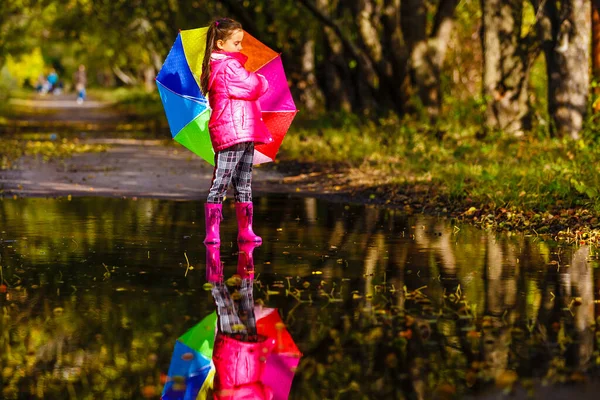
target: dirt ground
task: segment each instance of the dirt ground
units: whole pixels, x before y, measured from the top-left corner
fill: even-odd
[[[13,169],[0,171],[0,196],[44,196],[48,197],[75,196],[143,197],[178,200],[200,200],[205,198],[212,178],[212,166],[182,147],[168,142],[169,134],[165,132],[165,140],[149,139],[109,137],[103,138],[99,131],[112,129],[123,121],[123,116],[111,109],[109,104],[96,101],[87,101],[82,105],[76,104],[75,95],[39,96],[24,100],[14,100],[13,104],[20,112],[17,117],[10,120],[4,130],[18,126],[17,132],[39,131],[46,127],[54,128],[60,137],[61,129],[80,131],[96,131],[79,140],[81,144],[101,144],[108,145],[107,151],[98,153],[84,153],[62,160],[45,161],[34,157],[24,157],[17,162]],[[256,195],[271,193],[286,193],[320,195],[327,195],[329,191],[321,185],[318,190],[311,182],[310,174],[298,172],[298,167],[283,173],[274,165],[256,166],[253,176],[253,190]],[[230,188],[229,197],[233,194]]]
[[[212,178],[212,166],[183,148],[165,145],[160,140],[112,139],[89,139],[80,143],[105,144],[111,145],[106,152],[76,154],[71,158],[60,161],[45,162],[38,158],[26,157],[20,160],[15,169],[0,172],[0,188],[5,195],[32,196],[99,196],[122,197],[147,197],[180,200],[205,198]],[[283,178],[282,174],[257,168],[253,177],[255,194],[270,192],[278,189]]]

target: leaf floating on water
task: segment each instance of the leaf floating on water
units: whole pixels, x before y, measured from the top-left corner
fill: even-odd
[[[467,211],[464,212],[464,215],[469,216],[473,215],[477,210],[478,209],[474,207],[470,207]]]
[[[186,352],[188,353],[184,353],[181,357],[182,360],[186,361],[190,361],[194,359],[194,354],[190,352]]]

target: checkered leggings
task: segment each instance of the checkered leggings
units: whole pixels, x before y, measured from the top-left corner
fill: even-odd
[[[215,168],[213,173],[213,177],[207,200],[208,203],[222,203],[230,183],[233,183],[235,200],[237,202],[252,202],[251,180],[252,176],[254,149],[254,142],[246,142],[234,145],[215,154]]]
[[[226,284],[222,282],[214,282],[211,291],[216,304],[218,319],[218,329],[222,333],[243,341],[257,341],[256,319],[254,311],[253,290],[253,279],[242,279],[240,287],[232,294],[230,294]]]

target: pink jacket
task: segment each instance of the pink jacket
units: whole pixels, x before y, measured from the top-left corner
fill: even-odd
[[[214,382],[214,399],[219,400],[261,399],[268,400],[272,399],[272,391],[261,382],[266,362],[274,346],[274,340],[265,338],[258,342],[246,342],[235,339],[219,332],[216,336],[213,351],[213,361],[216,371]]]
[[[209,123],[209,130],[213,148],[216,153],[238,143],[254,141],[256,144],[269,143],[273,140],[262,118],[262,114],[258,100],[268,89],[268,83],[264,77],[255,73],[247,71],[244,67],[247,57],[241,53],[233,53],[217,51],[212,53],[210,62],[211,70],[208,87],[208,97],[212,112]]]

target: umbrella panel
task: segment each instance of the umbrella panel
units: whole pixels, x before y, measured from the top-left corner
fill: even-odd
[[[210,358],[206,358],[202,353],[193,349],[179,340],[178,340],[175,345],[168,374],[168,380],[165,385],[161,399],[196,399],[197,395],[210,372],[212,364]]]
[[[200,85],[200,78],[202,71],[202,66],[206,45],[206,39],[208,27],[180,31],[180,37],[181,35],[183,49],[186,57],[187,63],[199,87]]]
[[[157,85],[172,135],[174,137],[187,125],[199,115],[210,108],[205,99],[194,99],[179,95],[166,87],[161,83],[157,81]]]
[[[208,124],[210,117],[210,110],[205,110],[181,130],[174,138],[174,140],[181,144],[206,161],[210,164],[214,166],[215,163],[214,158],[215,153],[213,149],[208,128]]]
[[[297,111],[292,97],[284,70],[281,58],[277,57],[255,72],[261,74],[265,77],[269,84],[269,89],[259,100],[263,112],[270,111]]]
[[[282,143],[286,133],[290,126],[297,112],[293,111],[294,112],[263,112],[263,120],[274,140],[270,143],[266,144],[257,145],[255,149],[255,164],[262,163],[257,161],[268,162],[274,160]]]
[[[170,90],[180,95],[195,98],[204,98],[201,92],[196,80],[191,71],[187,61],[182,42],[180,33],[166,58],[162,67],[157,76],[156,80]]]
[[[263,372],[262,382],[272,390],[273,394],[273,400],[283,400],[288,399],[295,372],[300,361],[300,357],[284,355],[285,354],[271,354]]]
[[[276,354],[284,354],[298,357],[302,356],[300,352],[289,332],[286,328],[278,312],[275,310],[257,321],[257,329],[258,333],[267,337],[275,339],[275,346],[272,351]]]
[[[253,72],[257,70],[279,55],[267,46],[251,35],[248,32],[244,31],[244,37],[242,41],[242,54],[246,55],[248,59],[245,65],[245,68]]]
[[[213,351],[216,331],[217,313],[213,312],[201,320],[202,321],[191,328],[179,338],[179,340],[194,349],[201,352],[206,358],[211,358]]]

